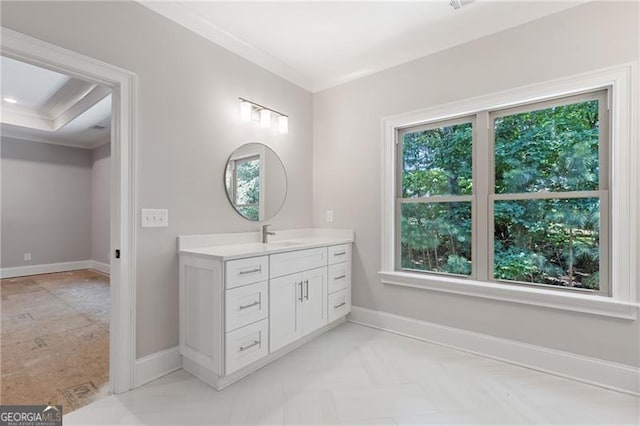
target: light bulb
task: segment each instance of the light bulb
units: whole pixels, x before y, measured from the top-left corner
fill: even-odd
[[[241,101],[240,106],[240,118],[242,122],[247,122],[251,121],[252,115],[252,109],[253,107],[251,103],[246,101]]]
[[[260,112],[260,123],[261,127],[270,127],[271,123],[271,111],[266,109],[261,109]]]
[[[9,97],[5,97],[4,96],[3,101],[10,104],[16,104],[17,102],[18,101],[14,98]]]
[[[279,116],[278,119],[278,125],[279,133],[283,134],[287,134],[288,132],[288,117],[286,116]]]

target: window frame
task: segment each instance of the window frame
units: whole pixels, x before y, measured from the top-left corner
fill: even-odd
[[[637,318],[636,284],[637,266],[635,262],[637,251],[637,209],[636,204],[639,174],[636,167],[639,150],[632,142],[637,134],[634,118],[638,100],[633,95],[637,78],[635,62],[611,68],[442,105],[383,119],[383,161],[382,245],[381,249],[382,261],[380,276],[383,283],[466,295],[629,319]],[[480,111],[491,111],[517,107],[549,99],[555,99],[609,87],[610,91],[609,107],[611,111],[609,164],[610,176],[608,200],[611,226],[609,230],[610,264],[609,273],[610,291],[608,296],[597,294],[585,294],[531,285],[522,286],[473,278],[463,278],[455,276],[440,276],[432,272],[422,273],[395,270],[396,242],[396,177],[397,161],[396,140],[400,129],[473,115]],[[479,115],[473,149],[483,151],[489,142],[488,132],[478,132],[483,120],[489,123],[488,114]],[[483,227],[477,225],[478,215],[475,210],[475,232],[483,232]],[[480,181],[474,175],[474,192],[478,191]],[[490,202],[486,199],[476,198],[476,204]],[[485,250],[479,247],[474,262]],[[474,153],[474,159],[482,159],[482,154]]]
[[[542,100],[488,111],[488,138],[490,155],[488,204],[487,202],[488,229],[495,232],[495,220],[494,207],[496,201],[550,200],[555,199],[588,198],[598,198],[600,205],[600,212],[599,231],[600,235],[599,254],[600,265],[599,290],[594,290],[581,288],[557,286],[541,283],[534,283],[499,279],[494,276],[495,241],[493,232],[488,232],[487,249],[488,257],[487,266],[488,270],[487,277],[489,281],[508,284],[534,286],[561,291],[583,292],[585,294],[596,294],[604,296],[610,296],[610,240],[609,229],[610,225],[609,200],[610,171],[611,167],[609,163],[611,144],[610,120],[611,114],[609,103],[611,87],[605,87],[562,96],[549,98]],[[495,120],[501,117],[590,101],[596,99],[599,103],[599,121],[598,162],[599,167],[598,190],[580,190],[563,192],[495,193]]]
[[[442,127],[471,123],[472,127],[472,180],[475,184],[475,168],[473,165],[475,154],[476,115],[466,115],[468,116],[457,117],[445,120],[428,123],[417,126],[404,127],[397,130],[396,157],[396,194],[403,194],[403,136],[407,133],[413,133],[430,130]],[[401,214],[402,205],[412,203],[423,203],[427,204],[440,203],[467,202],[471,203],[472,228],[471,233],[472,260],[475,256],[477,249],[477,243],[473,237],[475,225],[474,212],[476,204],[475,191],[475,186],[474,184],[472,194],[466,195],[438,195],[423,197],[403,198],[405,197],[396,197],[395,206],[395,217],[399,218]],[[395,252],[395,269],[420,273],[438,274],[442,275],[468,278],[469,276],[458,274],[436,271],[423,271],[401,267],[401,220],[395,220],[396,233]],[[472,261],[472,267],[471,276],[475,276],[474,271],[476,263]]]

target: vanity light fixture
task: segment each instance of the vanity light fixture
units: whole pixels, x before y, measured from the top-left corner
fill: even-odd
[[[278,125],[279,133],[283,134],[287,134],[288,132],[288,117],[286,116],[279,116],[278,119]]]
[[[241,101],[240,104],[240,117],[242,122],[247,122],[251,121],[252,117],[253,110],[253,106],[250,102],[246,101]]]
[[[260,123],[261,127],[270,127],[271,123],[271,111],[267,109],[261,109],[260,112]]]
[[[266,128],[271,127],[272,119],[272,115],[277,116],[278,128],[279,133],[284,134],[288,134],[288,116],[280,112],[256,103],[244,98],[238,98],[240,102],[240,118],[242,122],[259,121],[261,126]]]

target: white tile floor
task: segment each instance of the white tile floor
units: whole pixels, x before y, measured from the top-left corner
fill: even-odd
[[[375,425],[444,424],[639,424],[640,402],[638,398],[385,332],[347,323],[313,341],[220,392],[214,390],[184,371],[179,371],[126,394],[111,396],[64,416],[64,425],[113,424],[155,425],[260,424],[370,424]]]

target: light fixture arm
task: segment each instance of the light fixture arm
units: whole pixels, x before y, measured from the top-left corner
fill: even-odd
[[[277,117],[279,134],[288,134],[288,123],[289,117],[285,114],[252,101],[245,98],[239,97],[240,105],[240,117],[241,121],[246,122],[251,121],[253,118],[254,112],[259,112],[261,127],[267,128],[271,126],[271,118],[274,113]]]
[[[264,106],[253,101],[242,97],[237,98],[242,102],[246,102],[261,110],[268,110],[278,115],[279,116],[288,117],[288,115],[268,107]]]

